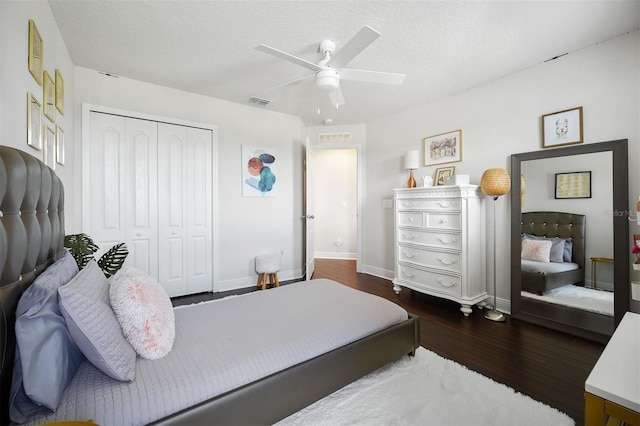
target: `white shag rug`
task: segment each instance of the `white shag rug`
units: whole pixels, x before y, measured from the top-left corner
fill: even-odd
[[[521,293],[523,297],[529,298],[570,307],[582,309],[593,312],[610,316],[614,314],[614,292],[592,289],[574,285],[566,285],[545,292],[542,296],[536,294],[523,291]]]
[[[413,358],[405,357],[372,373],[279,422],[277,426],[300,425],[522,425],[548,426],[555,425],[575,425],[573,419],[559,411],[492,380],[463,366],[420,347]]]

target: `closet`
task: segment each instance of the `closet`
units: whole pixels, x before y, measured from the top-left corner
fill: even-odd
[[[85,231],[104,250],[120,242],[126,243],[130,253],[125,264],[140,269],[158,280],[171,297],[209,291],[213,291],[213,183],[212,179],[214,135],[212,129],[194,127],[95,111],[88,111],[88,128],[83,139],[83,223]]]

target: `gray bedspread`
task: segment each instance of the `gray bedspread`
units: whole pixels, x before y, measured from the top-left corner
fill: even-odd
[[[66,389],[57,411],[37,422],[48,422],[64,420],[91,420],[102,425],[135,425],[148,423],[332,350],[408,319],[408,313],[399,306],[379,297],[355,290],[330,280],[320,279],[291,284],[268,290],[175,309],[176,337],[173,349],[166,357],[158,360],[148,360],[138,357],[135,380],[130,383],[118,382],[103,374],[86,361]]]

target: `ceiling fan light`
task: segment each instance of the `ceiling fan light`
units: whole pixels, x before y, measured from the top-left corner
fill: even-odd
[[[336,70],[330,69],[322,70],[316,73],[316,84],[317,88],[321,91],[328,92],[334,91],[338,88],[339,84],[339,74]]]

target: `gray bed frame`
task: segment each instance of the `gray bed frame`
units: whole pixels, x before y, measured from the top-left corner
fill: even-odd
[[[64,231],[64,188],[59,178],[50,168],[29,154],[13,148],[0,145],[0,420],[0,424],[9,424],[9,392],[12,378],[15,353],[15,313],[19,298],[39,274],[60,257],[63,251]],[[407,321],[282,371],[159,420],[154,424],[207,424],[273,424],[365,375],[407,354],[412,354],[419,345],[419,318],[410,314]]]
[[[541,295],[546,291],[562,286],[570,284],[584,285],[585,273],[585,225],[586,219],[585,215],[561,212],[543,211],[537,212],[527,212],[521,214],[521,233],[552,238],[556,237],[563,238],[570,238],[573,244],[572,255],[572,262],[579,264],[579,269],[549,274],[544,274],[521,271],[521,290]]]

